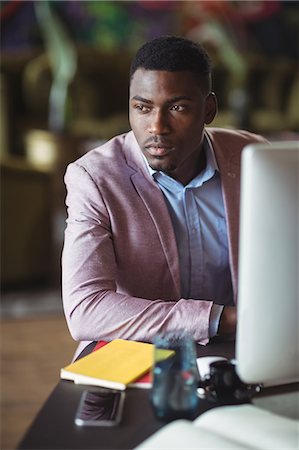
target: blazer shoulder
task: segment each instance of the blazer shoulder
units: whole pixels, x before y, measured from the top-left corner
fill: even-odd
[[[234,129],[218,128],[209,127],[205,130],[212,141],[218,143],[228,143],[228,144],[243,148],[244,145],[251,143],[268,142],[266,138],[258,134],[253,133],[245,130]]]
[[[249,144],[260,143],[264,143],[268,142],[265,138],[259,135],[243,130],[238,130],[219,128],[207,128],[205,131],[210,139],[213,146],[218,163],[221,167],[225,166],[229,163],[232,163],[240,167],[241,157],[242,151],[245,146]]]
[[[68,165],[65,172],[75,174],[83,174],[84,171],[92,180],[98,184],[105,181],[105,180],[118,178],[120,173],[124,175],[128,172],[128,166],[126,158],[125,147],[126,133],[121,135],[114,137],[103,144],[89,151],[78,159]]]
[[[100,145],[90,150],[85,154],[70,164],[79,165],[80,166],[90,173],[100,170],[106,170],[113,165],[116,161],[120,159],[124,159],[124,154],[123,150],[125,135],[119,135]]]

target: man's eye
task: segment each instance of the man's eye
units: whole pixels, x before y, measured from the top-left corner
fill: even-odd
[[[184,105],[180,105],[174,104],[176,105],[172,105],[170,108],[170,110],[180,112],[184,111],[186,109]]]
[[[150,111],[150,108],[148,106],[140,104],[136,104],[135,106],[134,104],[134,109],[138,110],[140,112],[145,113]]]

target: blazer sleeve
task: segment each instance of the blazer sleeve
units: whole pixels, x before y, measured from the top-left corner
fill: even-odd
[[[196,341],[204,344],[208,342],[209,336],[209,320],[212,302],[187,299],[168,301],[157,299],[152,300],[136,297],[118,292],[116,284],[117,262],[114,247],[109,215],[99,187],[84,167],[77,163],[73,163],[68,166],[65,177],[67,192],[66,202],[68,215],[62,258],[62,292],[64,309],[68,325],[73,338],[80,341],[109,340],[120,338],[151,342],[154,336],[159,332],[182,328],[191,333]]]

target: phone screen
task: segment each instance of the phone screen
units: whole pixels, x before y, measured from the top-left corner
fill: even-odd
[[[81,397],[78,409],[75,418],[75,424],[81,426],[114,426],[120,423],[122,415],[123,405],[125,396],[125,392],[106,389],[101,390],[84,391]]]

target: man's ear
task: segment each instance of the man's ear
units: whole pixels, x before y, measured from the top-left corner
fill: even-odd
[[[205,100],[205,124],[210,124],[214,119],[217,113],[218,108],[217,104],[217,100],[216,96],[214,92],[210,92],[212,93],[209,93]]]

